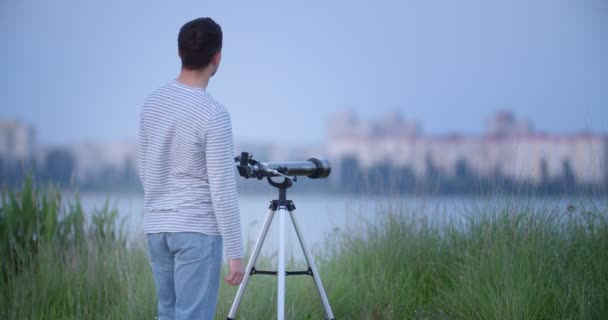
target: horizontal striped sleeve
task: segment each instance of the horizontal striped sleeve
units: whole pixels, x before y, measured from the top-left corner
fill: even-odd
[[[218,227],[223,237],[225,246],[226,253],[229,258],[239,258],[244,256],[237,195],[236,178],[234,172],[234,160],[233,141],[230,117],[228,113],[224,111],[220,111],[216,116],[208,120],[205,127],[205,152],[211,199],[214,211],[216,216]]]

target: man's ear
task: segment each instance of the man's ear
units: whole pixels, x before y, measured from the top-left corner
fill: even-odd
[[[213,62],[215,65],[219,65],[221,60],[221,52],[219,52],[215,54],[213,58]]]

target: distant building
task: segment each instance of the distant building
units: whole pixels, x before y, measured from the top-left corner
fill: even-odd
[[[396,112],[392,112],[385,115],[385,117],[377,121],[365,122],[360,121],[354,113],[349,111],[345,111],[332,116],[328,123],[328,131],[330,139],[364,139],[369,137],[386,138],[405,138],[417,136],[420,132],[420,127],[418,123],[404,120],[400,113]]]
[[[0,120],[0,185],[12,185],[22,180],[24,176],[33,170],[35,170],[34,166],[39,157],[36,151],[36,134],[33,128],[21,122],[12,120]]]
[[[138,144],[131,142],[118,142],[105,144],[95,143],[85,143],[74,146],[71,149],[74,156],[76,165],[75,170],[75,176],[77,180],[81,181],[92,176],[96,176],[105,171],[110,170],[119,173],[126,170],[137,171],[138,161]]]
[[[509,112],[502,111],[495,114],[495,116],[489,119],[486,124],[487,135],[493,137],[501,137],[516,136],[531,135],[533,132],[533,127],[530,121],[516,120],[513,114]]]
[[[18,121],[0,120],[0,157],[6,161],[28,161],[34,158],[36,145],[36,134],[33,128]]]
[[[593,134],[579,134],[571,135],[534,133],[531,122],[519,121],[510,113],[502,112],[487,121],[487,133],[478,136],[446,135],[434,136],[422,135],[418,125],[412,122],[406,122],[397,114],[390,115],[381,121],[369,122],[361,122],[351,113],[341,113],[332,118],[329,127],[329,139],[327,149],[329,156],[337,166],[343,159],[354,159],[364,169],[380,164],[387,163],[395,167],[406,167],[412,170],[416,176],[425,176],[431,168],[449,176],[455,175],[458,168],[463,166],[480,176],[493,176],[498,175],[520,181],[529,181],[535,183],[569,174],[579,183],[598,184],[608,181],[608,139],[605,135]]]

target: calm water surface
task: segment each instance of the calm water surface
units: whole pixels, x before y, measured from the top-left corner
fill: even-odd
[[[391,211],[395,212],[402,211],[415,215],[417,219],[424,219],[428,222],[440,224],[446,221],[461,220],[470,215],[497,207],[503,207],[508,204],[529,205],[536,207],[549,206],[565,211],[569,205],[579,206],[580,203],[592,204],[607,209],[608,198],[589,199],[548,197],[539,198],[507,197],[443,196],[423,197],[411,195],[396,197],[308,194],[299,194],[295,191],[288,193],[288,199],[293,200],[296,206],[295,212],[306,243],[313,251],[322,249],[332,239],[332,235],[343,233],[361,232],[363,223],[373,223],[378,217]],[[88,214],[103,207],[107,200],[111,208],[117,209],[127,231],[132,239],[140,238],[143,234],[143,194],[124,194],[80,193],[83,209]],[[277,196],[276,192],[258,194],[240,194],[239,199],[244,238],[249,246],[253,246],[268,212],[269,201]],[[278,228],[279,218],[275,217],[264,246],[263,255],[272,255],[278,244]],[[288,237],[287,244],[292,254],[299,255],[299,249],[296,236],[291,226],[290,219],[286,219],[288,226]],[[66,194],[69,200],[73,195]]]

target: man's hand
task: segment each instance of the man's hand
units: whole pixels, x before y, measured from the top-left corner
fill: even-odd
[[[229,263],[230,273],[226,278],[225,276],[225,281],[229,284],[234,286],[238,285],[242,282],[244,275],[244,270],[242,258],[237,258],[239,259],[229,259]]]

